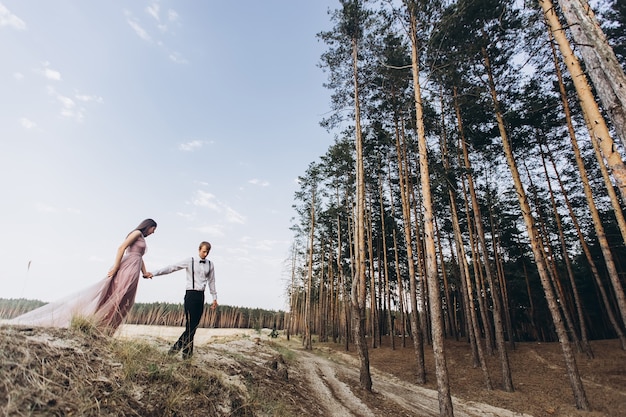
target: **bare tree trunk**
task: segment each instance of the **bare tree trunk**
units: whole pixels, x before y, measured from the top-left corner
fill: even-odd
[[[421,198],[416,197],[415,190],[417,189],[419,194],[419,182],[416,186],[412,183],[412,179],[419,174],[419,162],[414,168],[410,161],[419,159],[419,155],[414,155],[409,153],[408,145],[405,140],[403,148],[405,165],[405,183],[408,195],[408,200],[409,210],[412,210],[414,231],[412,241],[415,246],[416,266],[415,275],[415,281],[410,282],[410,296],[411,310],[416,313],[409,317],[416,319],[417,323],[411,322],[411,328],[412,332],[421,331],[419,340],[414,338],[414,342],[418,342],[422,351],[424,342],[431,344],[430,326],[428,317],[427,298],[425,283],[425,274],[424,257],[422,243],[422,234],[421,229],[422,217],[419,209]]]
[[[596,19],[594,14],[586,0],[557,0],[560,6],[569,28],[582,56],[585,66],[603,107],[612,121],[622,145],[626,145],[626,77],[623,70]]]
[[[507,161],[512,176],[531,246],[546,299],[560,343],[564,356],[566,366],[577,408],[589,411],[589,405],[580,376],[574,355],[572,351],[551,284],[544,257],[541,239],[536,227],[526,193],[522,184],[517,166],[510,146],[498,100],[492,74],[490,68],[488,57],[484,54],[489,84],[489,88],[491,92],[495,114]]]
[[[413,241],[411,225],[411,214],[409,198],[409,187],[407,182],[408,176],[408,171],[406,157],[403,144],[400,143],[400,135],[396,134],[396,144],[398,159],[399,181],[400,185],[403,214],[403,219],[409,276],[410,292],[412,303],[412,309],[410,319],[416,358],[417,369],[416,382],[423,385],[426,381],[424,356],[423,349],[423,339],[421,331],[419,327],[416,296],[416,277],[413,250]]]
[[[482,295],[485,293],[482,277],[482,268],[479,263],[477,245],[474,237],[475,235],[471,213],[470,202],[470,198],[464,180],[462,183],[465,210],[468,227],[469,243],[470,245],[475,284],[477,294],[479,311],[483,325],[486,351],[489,356],[493,356],[493,339],[490,321],[488,315],[489,308],[485,305],[485,296]],[[472,175],[471,169],[468,165],[468,161],[465,155],[467,151],[465,140],[462,138],[461,143],[463,148],[463,152],[465,160],[465,178],[469,181]],[[477,337],[481,337],[480,333]]]
[[[508,392],[513,392],[514,390],[504,333],[504,327],[502,323],[503,312],[500,287],[494,278],[486,240],[485,232],[481,215],[480,208],[471,176],[468,176],[468,187],[472,201],[472,205],[474,216],[474,221],[480,247],[480,252],[483,257],[484,269],[487,281],[491,289],[490,293],[493,301],[493,318],[496,344],[500,359],[504,390]],[[469,166],[469,157],[464,153],[466,166]],[[483,47],[483,56],[486,62],[487,57],[485,49]],[[488,61],[486,63],[487,71],[490,71]]]
[[[328,342],[327,331],[327,305],[328,287],[329,287],[327,275],[324,271],[330,266],[325,260],[324,252],[330,252],[329,248],[330,246],[329,242],[325,242],[321,245],[322,251],[320,270],[320,275],[318,297],[318,316],[316,321],[317,323],[317,331],[319,335],[319,342]],[[330,254],[328,256],[330,260]]]
[[[451,397],[448,372],[444,346],[444,338],[442,326],[443,322],[441,314],[441,299],[437,266],[434,226],[434,220],[428,163],[428,153],[425,132],[419,74],[417,31],[417,23],[414,11],[409,5],[410,17],[410,23],[411,51],[417,127],[420,171],[422,194],[422,204],[424,211],[425,272],[426,284],[428,289],[430,312],[432,327],[433,348],[436,370],[438,392],[440,416],[454,416]]]
[[[305,309],[305,332],[303,340],[304,349],[312,350],[312,337],[311,333],[312,317],[311,292],[312,294],[313,264],[313,252],[314,240],[315,218],[315,211],[316,197],[315,192],[313,190],[310,213],[310,232],[309,236],[308,265],[306,296]]]
[[[544,217],[540,210],[537,210],[537,223],[539,224],[538,231],[541,236],[544,243],[544,257],[547,268],[558,298],[562,313],[569,331],[570,339],[580,351],[581,349],[580,341],[570,312],[569,299],[563,290],[559,273],[556,266],[556,262],[549,235],[546,229]],[[523,164],[525,168],[531,189],[536,190],[529,171],[524,160]],[[539,207],[538,195],[535,190],[533,193],[536,208]],[[549,183],[549,178],[545,180]]]
[[[382,238],[383,262],[384,286],[386,310],[387,314],[386,315],[391,349],[395,351],[395,333],[393,327],[393,322],[391,304],[391,297],[389,273],[389,268],[387,244],[387,229],[386,225],[383,194],[383,183],[382,178],[379,177],[379,192],[380,198],[379,198],[381,222]],[[393,201],[391,201],[391,205],[393,206]]]
[[[556,200],[548,172],[543,150],[540,145],[543,166],[549,191],[552,208],[556,222],[563,257],[568,275],[569,282],[571,287],[579,323],[581,347],[589,358],[593,358],[593,353],[588,339],[588,335],[583,308],[576,282],[565,236],[562,220],[557,208]]]
[[[539,0],[552,35],[557,42],[565,63],[570,73],[583,111],[586,117],[592,140],[596,141],[610,169],[623,200],[626,201],[626,167],[611,137],[605,121],[601,114],[585,75],[568,41],[550,0]],[[626,310],[626,301],[623,297],[618,302],[622,311]]]
[[[355,243],[356,269],[352,286],[352,295],[351,295],[354,326],[355,341],[360,363],[360,386],[370,392],[372,388],[368,351],[365,335],[365,311],[367,290],[366,285],[367,279],[366,275],[365,218],[365,182],[363,144],[360,116],[358,67],[358,52],[357,39],[353,37],[352,44],[353,73],[354,89],[355,112],[356,148],[356,188],[357,192],[356,205]]]
[[[436,218],[433,219],[435,230],[435,235],[437,243],[437,252],[439,255],[439,261],[442,267],[441,271],[444,291],[443,295],[445,302],[445,306],[443,306],[444,315],[443,319],[444,323],[444,335],[450,335],[458,340],[455,327],[452,323],[453,323],[451,311],[450,290],[446,268],[444,267],[445,263],[441,242],[442,239],[440,233],[437,220]]]
[[[626,351],[626,337],[615,315],[610,301],[601,279],[600,274],[581,229],[580,225],[562,184],[559,174],[554,161],[551,161],[553,166],[553,170],[561,186],[561,190],[573,224],[575,229],[584,254],[590,267],[591,272],[606,310],[609,321],[621,342],[622,349]],[[599,214],[595,205],[580,153],[574,137],[572,143],[574,148],[574,152],[582,179],[583,187],[587,196],[587,200],[591,213],[592,221],[596,230],[596,234],[597,238],[606,240],[606,238]],[[597,232],[599,227],[601,233]],[[612,256],[609,250],[608,255]]]
[[[370,285],[370,315],[371,341],[371,348],[377,348],[379,328],[378,325],[378,314],[376,302],[377,301],[376,284],[376,277],[374,265],[373,242],[373,227],[372,222],[373,218],[372,214],[371,201],[368,200],[369,205],[368,215],[366,216],[367,234],[368,250]]]
[[[398,243],[395,224],[392,230],[394,253],[395,270],[397,282],[398,304],[398,312],[401,325],[402,335],[402,346],[406,348],[406,324],[404,304],[404,287],[402,275],[400,269],[400,265]],[[395,122],[396,130],[396,147],[399,148],[399,133],[398,122],[396,118]],[[402,170],[399,166],[399,177],[401,180],[400,189],[403,194],[402,175]],[[391,203],[391,207],[392,211],[391,215],[395,220],[395,204]],[[390,193],[390,199],[393,203],[393,190],[391,186],[389,187]],[[398,155],[398,162],[401,162],[401,157]],[[401,204],[404,204],[402,196],[401,198]],[[391,178],[388,179],[391,185]]]
[[[559,85],[559,91],[574,155],[594,227],[613,286],[617,291],[621,290],[622,299],[625,299],[621,287],[611,252],[607,241],[605,232],[594,199],[587,173],[581,154],[571,117],[571,112],[556,53],[552,45],[552,51],[556,74]],[[561,185],[562,192],[570,213],[570,217],[574,223],[579,239],[606,308],[609,319],[621,342],[622,349],[626,350],[626,337],[620,325],[614,315],[596,266],[579,226],[577,219],[571,207],[566,193]],[[611,199],[623,236],[626,226],[620,226],[624,223],[621,209],[615,210],[616,197],[613,192]],[[626,303],[619,304],[619,294],[618,296],[618,306],[622,319],[622,323],[626,324]],[[607,174],[602,158],[598,158],[599,166],[605,178]],[[555,174],[561,184],[560,176],[553,160],[551,159]],[[598,157],[599,152],[597,143],[592,137],[592,143]],[[611,194],[612,187],[607,183],[607,189]],[[553,35],[550,31],[550,40]]]
[[[626,243],[626,221],[612,184],[610,180],[608,171],[604,162],[601,151],[597,142],[593,139],[592,142],[601,172],[612,204],[618,225],[621,232],[624,243]],[[554,45],[550,42],[552,52],[558,78],[560,85],[562,101],[566,101],[564,105],[567,109],[569,118],[569,107],[562,83],[562,78]],[[595,52],[590,48],[588,44],[580,45],[585,62],[590,61],[596,58]],[[623,118],[621,128],[626,130],[626,120],[624,111],[624,107],[621,105],[611,107],[617,110],[619,106],[620,114],[613,114],[613,117],[619,117]],[[601,81],[592,79],[598,91],[597,85],[606,83],[607,81],[603,76]],[[581,35],[580,27],[572,28],[573,33]],[[590,71],[591,76],[595,75],[598,76],[597,66]],[[572,10],[563,13],[570,18],[572,18]],[[568,126],[570,131],[570,136],[575,137],[573,128]],[[626,141],[626,137],[621,135],[622,145]],[[620,132],[620,127],[614,122],[614,127]],[[550,31],[549,36],[551,41],[554,39]],[[593,135],[591,126],[588,127],[589,132]],[[621,90],[626,91],[624,85],[621,85]],[[592,65],[587,64],[589,68]],[[601,100],[603,95],[600,94]],[[607,111],[611,114],[611,110]],[[608,95],[604,94],[605,98]]]
[[[297,259],[297,249],[295,241],[292,247],[291,282],[289,297],[290,302],[289,303],[290,306],[289,317],[286,334],[287,340],[290,340],[290,336],[295,324],[294,319],[296,311],[295,300],[294,296],[296,292],[295,285],[295,279]]]
[[[493,213],[491,202],[488,205],[488,211],[491,229],[493,244],[493,250],[496,279],[499,284],[500,294],[503,304],[504,325],[506,329],[506,333],[509,337],[508,344],[511,349],[515,349],[515,337],[512,324],[508,299],[508,294],[506,282],[506,277],[500,257],[500,250],[499,239]]]
[[[345,348],[348,352],[352,327],[351,323],[352,321],[352,301],[351,292],[347,293],[348,286],[346,282],[345,288],[346,294],[350,296],[344,299],[345,307],[345,317],[346,321],[345,338]],[[350,253],[350,270],[352,279],[354,279],[356,272],[356,263],[355,244],[354,227],[351,222],[352,216],[347,216],[348,226],[348,233]],[[351,201],[350,206],[352,207],[353,203]]]
[[[471,344],[476,352],[476,358],[474,362],[479,362],[485,380],[485,385],[488,390],[493,390],[493,385],[489,373],[481,341],[481,335],[478,320],[474,306],[473,290],[471,284],[471,278],[463,241],[457,210],[457,204],[456,197],[451,187],[449,185],[448,190],[450,201],[451,213],[451,217],[456,245],[457,257],[459,259],[461,278],[461,286],[465,289],[462,293],[466,294],[468,329]],[[459,141],[464,141],[464,134],[462,120],[457,100],[457,91],[455,87],[454,91],[455,109],[459,133]],[[446,151],[444,161],[444,167],[448,168],[449,165]]]

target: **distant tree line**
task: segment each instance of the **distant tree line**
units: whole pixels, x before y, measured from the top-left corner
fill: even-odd
[[[251,328],[255,329],[268,328],[279,330],[284,329],[285,321],[285,312],[261,309],[220,305],[217,309],[212,311],[207,303],[200,325],[203,328]],[[182,304],[164,303],[135,303],[125,322],[129,324],[175,326],[185,326],[184,308]],[[10,319],[46,304],[42,301],[22,299],[0,299],[0,319]]]

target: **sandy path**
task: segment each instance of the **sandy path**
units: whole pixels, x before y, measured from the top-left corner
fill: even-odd
[[[321,350],[305,351],[281,338],[270,339],[268,335],[271,330],[265,329],[260,333],[252,329],[201,329],[196,330],[195,345],[209,344],[210,348],[207,352],[196,356],[196,360],[212,363],[233,361],[233,359],[218,352],[226,351],[244,356],[253,362],[261,364],[276,354],[274,348],[263,342],[271,340],[284,346],[295,352],[294,359],[290,365],[289,380],[292,385],[297,379],[302,380],[314,402],[325,411],[325,415],[336,417],[367,417],[388,416],[386,409],[404,410],[402,416],[427,417],[439,417],[438,395],[436,391],[402,381],[390,374],[371,369],[374,392],[380,400],[371,406],[362,400],[363,392],[354,392],[352,387],[359,387],[359,367],[356,359],[348,355],[334,354],[329,356],[330,352]],[[174,343],[185,328],[179,327],[124,325],[118,330],[117,337],[124,338],[164,339],[168,343]],[[528,415],[518,413],[484,404],[453,398],[454,417],[533,417]],[[230,383],[238,383],[234,380]]]
[[[184,331],[185,327],[161,326],[139,325],[131,325],[125,324],[118,329],[116,336],[122,338],[136,338],[140,337],[153,338],[161,338],[172,342],[173,344]],[[197,345],[205,344],[217,338],[230,337],[239,337],[248,336],[253,337],[259,334],[255,329],[209,328],[198,328],[193,342]]]
[[[298,350],[299,362],[307,372],[306,373],[314,392],[320,393],[319,400],[326,409],[334,411],[330,415],[343,417],[348,416],[362,417],[380,415],[380,410],[385,408],[384,403],[388,401],[405,410],[407,415],[423,417],[439,417],[438,395],[436,391],[402,381],[390,374],[371,368],[373,387],[373,392],[383,396],[384,400],[377,410],[372,410],[357,397],[352,392],[348,385],[341,381],[338,376],[345,380],[349,380],[352,386],[359,384],[359,365],[353,357],[346,355],[339,355],[339,362],[327,359],[315,353]],[[518,413],[481,403],[466,401],[453,397],[453,407],[455,417],[533,417],[529,415]]]

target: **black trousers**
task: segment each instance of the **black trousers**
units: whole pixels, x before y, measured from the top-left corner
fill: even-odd
[[[193,353],[193,342],[196,330],[199,325],[204,309],[205,296],[203,291],[187,290],[184,299],[184,308],[186,323],[185,330],[174,345],[172,346],[171,350],[176,352],[182,349],[184,358],[190,357]]]

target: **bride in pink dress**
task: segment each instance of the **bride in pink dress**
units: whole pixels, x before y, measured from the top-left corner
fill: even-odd
[[[82,317],[92,322],[105,333],[113,334],[123,321],[134,304],[140,273],[146,278],[151,278],[151,274],[147,272],[142,258],[146,250],[145,238],[156,231],[157,223],[151,219],[146,219],[130,232],[118,249],[113,266],[108,273],[106,278],[79,292],[57,301],[43,306],[10,320],[7,324],[60,327],[69,327],[74,317]]]

